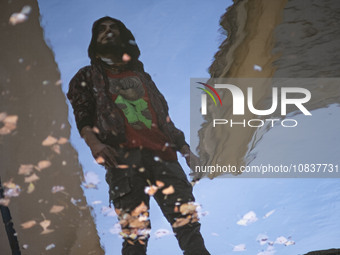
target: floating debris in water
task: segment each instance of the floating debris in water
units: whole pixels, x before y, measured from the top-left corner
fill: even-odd
[[[25,222],[21,224],[21,227],[24,229],[28,229],[36,225],[38,223],[34,220],[30,220],[30,221]]]
[[[166,229],[158,229],[157,231],[156,229],[155,236],[157,239],[160,238],[164,237],[165,236],[170,235],[173,233]]]
[[[175,222],[175,223],[172,224],[172,227],[175,228],[183,226],[189,223],[190,223],[191,220],[190,217],[185,217],[187,218],[177,218]]]
[[[159,188],[161,188],[165,186],[164,182],[157,180],[156,181],[156,186]]]
[[[291,238],[290,236],[287,240],[287,238],[283,236],[281,236],[277,238],[274,243],[277,244],[282,244],[286,246],[293,245],[296,243],[292,240],[290,240]]]
[[[1,121],[3,125],[0,129],[0,135],[7,135],[9,134],[16,129],[17,121],[18,121],[18,117],[17,115],[13,115],[7,116],[7,114],[3,112],[4,113],[0,113],[0,123]]]
[[[258,65],[255,64],[253,67],[254,70],[257,71],[261,72],[262,71],[262,67]]]
[[[255,212],[251,211],[249,212],[243,216],[244,217],[237,222],[238,225],[247,226],[252,223],[256,222],[259,219],[256,216]]]
[[[154,161],[159,162],[157,161],[161,161],[160,157],[156,156],[154,157]]]
[[[51,244],[47,246],[46,246],[45,250],[50,250],[54,248],[55,248],[55,244],[51,243],[53,244]]]
[[[154,185],[150,186],[145,187],[144,192],[150,196],[152,196],[158,191],[158,187]]]
[[[15,25],[22,23],[28,20],[28,17],[30,13],[32,8],[29,6],[27,5],[23,7],[20,13],[14,13],[10,16],[9,21],[10,24],[14,26]]]
[[[71,203],[75,205],[76,206],[78,205],[76,204],[81,202],[81,199],[75,199],[72,197],[70,201],[71,201]]]
[[[169,195],[174,193],[175,191],[174,187],[171,185],[169,187],[162,190],[162,193],[165,195]]]
[[[7,206],[9,205],[10,201],[10,199],[8,198],[1,198],[0,201],[0,205],[8,207]]]
[[[20,186],[14,183],[13,183],[12,179],[9,181],[4,183],[3,185],[5,188],[4,195],[6,198],[13,197],[18,197],[21,191],[21,190]]]
[[[135,41],[136,40],[130,40],[127,42],[131,45],[137,45]]]
[[[56,87],[57,86],[61,86],[62,84],[62,80],[59,80],[55,82]]]
[[[246,251],[246,245],[244,244],[241,244],[237,245],[233,247],[233,251],[237,252]]]
[[[48,136],[42,143],[43,146],[51,146],[58,142],[58,138],[57,140],[56,138],[52,136]]]
[[[45,80],[41,83],[45,86],[47,85],[51,83],[49,82],[51,81]]]
[[[30,194],[35,190],[35,185],[31,182],[28,187],[27,189],[27,193]]]
[[[120,224],[119,223],[115,223],[113,227],[109,229],[109,232],[112,234],[118,234],[122,231],[121,228]]]
[[[275,211],[275,209],[270,211],[264,215],[263,219],[265,219],[272,215]]]
[[[98,183],[99,185],[100,180],[97,174],[93,172],[86,172],[85,175],[85,183],[83,183],[84,187],[87,188],[97,188]]]
[[[131,60],[131,56],[125,53],[124,53],[122,57],[122,60],[125,62],[129,62]]]
[[[64,206],[54,205],[53,205],[49,212],[52,213],[56,214],[64,210],[66,208]]]
[[[52,164],[50,161],[46,160],[41,160],[43,161],[39,161],[36,168],[39,172],[40,171],[51,166]]]
[[[56,193],[62,191],[63,191],[65,190],[64,186],[53,186],[51,190],[52,193]]]
[[[33,171],[34,165],[30,164],[24,164],[20,165],[18,172],[19,175],[30,175]]]
[[[48,229],[49,225],[50,227],[51,221],[49,220],[43,220],[45,221],[41,221],[39,224],[43,229],[43,231],[39,234],[45,235],[43,234],[48,234],[54,232],[54,230],[52,229]]]
[[[59,154],[61,153],[61,149],[59,144],[56,144],[52,145],[51,149],[56,153]]]
[[[268,241],[268,236],[264,234],[259,234],[256,239],[257,243],[258,241],[260,245],[265,245]]]
[[[129,167],[129,165],[123,164],[119,165],[118,164],[117,168],[124,169],[128,169]]]
[[[163,151],[164,151],[170,146],[169,143],[166,142],[163,147],[162,150]]]
[[[94,160],[99,164],[104,164],[105,163],[105,159],[101,156],[98,157]]]
[[[34,172],[31,176],[27,177],[26,176],[24,182],[27,183],[31,183],[40,179]]]
[[[61,145],[68,143],[69,140],[68,139],[64,137],[60,137],[57,143]]]
[[[105,216],[113,217],[117,216],[117,215],[114,209],[106,206],[103,206],[101,209],[101,213]]]

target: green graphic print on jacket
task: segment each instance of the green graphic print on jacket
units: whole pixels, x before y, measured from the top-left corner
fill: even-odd
[[[138,123],[139,121],[143,123],[148,129],[151,129],[152,124],[152,120],[145,117],[143,113],[149,112],[148,105],[148,103],[142,98],[140,98],[136,100],[128,100],[124,98],[120,95],[118,95],[115,101],[115,102],[120,108],[123,112],[129,124],[133,125],[134,124]]]

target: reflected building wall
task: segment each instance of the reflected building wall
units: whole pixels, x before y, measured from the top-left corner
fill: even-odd
[[[10,198],[8,206],[12,215],[14,226],[17,232],[20,246],[23,254],[104,254],[99,242],[95,225],[81,187],[83,176],[76,152],[69,142],[70,128],[68,121],[68,110],[65,96],[62,92],[61,87],[60,74],[53,53],[44,41],[43,32],[39,22],[39,11],[37,2],[32,0],[23,1],[1,1],[0,6],[0,121],[0,163],[1,167],[0,174],[8,192],[13,185],[19,185],[21,190],[19,196]],[[21,11],[24,6],[31,6],[31,12],[27,21],[13,25],[9,24],[10,15]],[[1,254],[10,254],[9,245],[2,221],[0,227],[0,240]]]
[[[227,38],[221,45],[209,70],[212,78],[325,78],[340,77],[340,63],[338,55],[340,44],[340,35],[338,31],[340,4],[337,0],[327,1],[279,0],[275,1],[267,0],[235,0],[233,4],[222,17],[220,22],[223,33],[227,34]],[[199,141],[198,151],[203,162],[207,165],[229,165],[239,166],[247,164],[252,160],[251,150],[266,132],[269,129],[241,128],[227,129],[221,125],[213,128],[211,124],[214,117],[213,113],[204,116],[204,122],[199,131]],[[309,110],[321,108],[334,103],[340,103],[340,89],[330,89],[317,85],[312,85],[308,87],[312,94],[314,100],[307,105]],[[258,109],[269,109],[272,85],[264,83],[255,87],[258,92],[254,99],[254,106]],[[231,95],[222,95],[224,114],[223,119],[235,118],[231,113],[232,105]],[[245,112],[244,119],[253,119],[258,117],[249,112]],[[249,84],[239,87],[245,92]],[[219,175],[217,174],[209,174],[210,179]],[[211,101],[208,101],[208,108],[213,106]],[[294,110],[288,111],[288,115]]]

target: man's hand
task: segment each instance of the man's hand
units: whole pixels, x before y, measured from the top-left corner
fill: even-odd
[[[201,165],[200,160],[196,155],[192,153],[188,145],[184,145],[181,149],[180,152],[185,159],[187,164],[192,171],[189,175],[193,178],[192,181],[194,182],[198,181],[203,177],[203,173],[201,172],[196,172],[195,170],[196,166],[200,166]]]
[[[117,167],[117,160],[116,162],[117,152],[111,146],[101,143],[97,143],[90,146],[90,148],[91,152],[97,163],[110,168]]]
[[[115,167],[118,165],[116,160],[117,154],[117,153],[114,148],[108,145],[102,143],[96,136],[92,128],[88,126],[84,126],[81,131],[81,135],[84,139],[87,144],[90,148],[91,152],[97,163],[110,168]]]

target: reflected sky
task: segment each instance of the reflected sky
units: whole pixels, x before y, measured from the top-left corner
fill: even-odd
[[[46,40],[54,52],[63,80],[63,92],[67,91],[69,81],[79,68],[89,64],[87,49],[90,40],[92,23],[98,18],[108,15],[122,20],[134,35],[141,51],[141,60],[160,90],[165,95],[170,107],[170,115],[178,127],[184,131],[188,141],[189,137],[189,93],[190,77],[208,77],[207,69],[210,65],[214,55],[224,38],[219,32],[219,20],[231,2],[219,0],[212,2],[207,0],[193,1],[148,0],[144,1],[107,1],[77,0],[61,2],[56,0],[39,0],[41,23],[44,29]],[[340,209],[340,187],[338,179],[223,179],[203,180],[195,186],[194,190],[197,201],[202,205],[202,230],[207,247],[213,255],[221,255],[237,253],[235,249],[241,250],[241,254],[257,254],[261,255],[280,254],[300,254],[315,250],[336,247],[340,242],[340,226],[335,215]],[[99,177],[98,189],[84,189],[88,204],[93,207],[93,212],[101,242],[107,254],[120,254],[121,240],[115,232],[116,217],[111,217],[102,211],[108,206],[107,186],[104,177],[104,169],[95,164],[87,147],[79,136],[72,117],[70,121],[73,128],[71,139],[78,152],[85,173],[92,172]],[[169,235],[160,238],[156,237],[156,231],[161,229],[172,230],[153,201],[151,207],[152,234],[148,249],[150,254],[172,255],[181,253],[174,237]],[[339,123],[330,117],[327,131],[317,143],[325,147],[325,153],[336,160],[339,154],[339,137],[332,140],[332,135],[339,130]],[[263,139],[256,149],[257,160],[263,160],[278,142],[282,145],[282,150],[286,150],[292,141],[276,141],[280,134],[273,134],[269,132]],[[246,226],[237,224],[242,217],[251,211],[255,212],[257,220]],[[339,107],[333,107],[318,110],[322,116],[339,116]],[[316,125],[303,139],[303,148],[308,147],[311,151],[315,144],[309,144],[306,137],[313,136],[320,127]],[[296,243],[288,246],[280,244],[281,236]],[[262,245],[257,239],[267,236],[267,241]],[[269,246],[268,241],[277,242]]]

